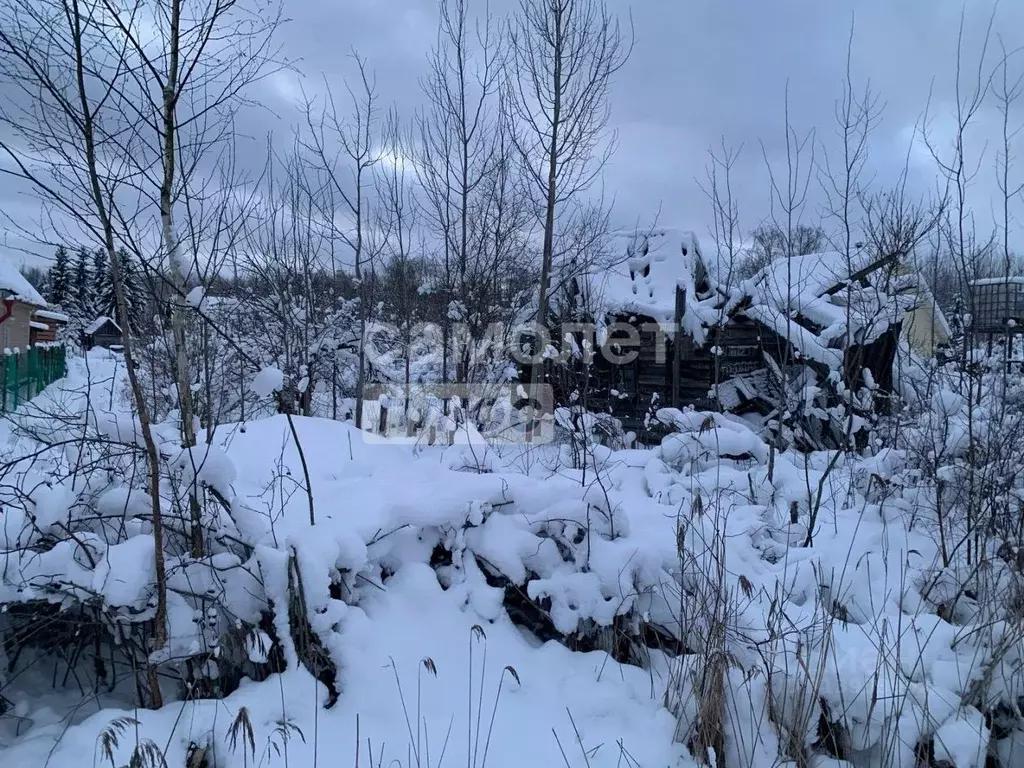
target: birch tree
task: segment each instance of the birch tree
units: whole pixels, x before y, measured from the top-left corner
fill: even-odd
[[[602,0],[521,0],[518,13],[508,26],[511,43],[510,101],[516,121],[515,144],[542,231],[536,322],[539,337],[546,336],[552,277],[558,255],[570,249],[572,239],[587,236],[585,222],[600,219],[587,210],[584,198],[601,173],[614,147],[614,133],[608,131],[610,90],[613,78],[626,62],[633,46],[626,41],[619,23]],[[539,384],[542,366],[534,364],[531,385]]]
[[[102,0],[106,39],[122,47],[130,63],[130,91],[122,92],[119,102],[134,126],[123,158],[139,180],[140,191],[158,210],[161,249],[167,265],[166,278],[170,290],[171,308],[170,318],[182,448],[196,446],[196,417],[192,393],[193,377],[184,334],[189,280],[199,273],[200,253],[184,251],[178,218],[185,201],[196,197],[212,169],[204,163],[218,163],[215,154],[230,137],[231,126],[245,89],[271,71],[275,56],[270,42],[279,17],[264,10],[250,12],[235,0],[204,0],[196,4],[182,0],[161,0],[151,3],[140,0]],[[199,494],[194,486],[189,491],[193,556],[201,557],[204,551]],[[123,227],[141,260],[152,246],[135,227]]]
[[[129,87],[130,70],[123,46],[108,48],[105,32],[96,22],[101,16],[100,3],[86,0],[5,0],[0,6],[0,79],[17,96],[0,104],[0,121],[6,129],[0,137],[0,151],[8,162],[0,164],[0,173],[27,183],[46,209],[46,222],[69,240],[86,238],[106,253],[119,315],[128,317],[121,266],[116,256],[120,218],[118,199],[131,185],[130,175],[107,152],[115,131],[124,126],[124,114],[111,109],[110,94]],[[124,357],[145,454],[155,560],[156,600],[150,652],[162,652],[167,643],[167,579],[164,552],[164,524],[160,501],[161,467],[146,400],[137,373],[133,329],[127,321],[122,329]],[[149,702],[154,708],[163,705],[156,665],[148,664]]]
[[[419,150],[415,167],[423,193],[423,209],[435,235],[441,240],[445,313],[442,319],[442,379],[448,381],[452,321],[467,322],[476,285],[479,252],[473,249],[475,197],[480,193],[496,161],[496,139],[503,114],[497,107],[505,54],[495,30],[495,23],[488,11],[474,21],[468,0],[444,0],[439,7],[438,41],[429,58],[429,71],[421,86],[430,106],[416,117]],[[470,364],[469,345],[462,343],[458,352],[455,375],[459,382],[467,380]]]
[[[332,226],[334,234],[351,250],[355,278],[359,295],[358,318],[360,343],[358,348],[355,417],[356,425],[362,425],[366,367],[365,341],[371,307],[369,272],[373,267],[374,245],[368,236],[368,229],[371,218],[368,190],[372,183],[373,170],[380,158],[379,137],[380,119],[376,83],[363,58],[353,51],[352,57],[357,67],[358,83],[354,89],[347,82],[345,86],[350,102],[350,114],[344,118],[339,112],[332,90],[325,84],[324,104],[318,104],[308,97],[303,105],[307,133],[304,143],[323,184],[333,192],[333,199],[340,200],[340,210],[322,210],[323,217]]]

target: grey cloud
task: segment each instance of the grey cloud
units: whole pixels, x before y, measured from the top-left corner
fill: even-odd
[[[616,200],[615,222],[626,225],[650,220],[661,208],[661,223],[706,231],[711,214],[697,181],[703,179],[709,146],[743,147],[733,178],[745,229],[750,229],[769,214],[768,181],[762,149],[773,163],[784,157],[784,95],[788,85],[790,120],[799,133],[814,129],[822,147],[835,149],[834,102],[841,94],[851,22],[856,21],[851,57],[855,84],[871,83],[886,109],[872,138],[870,172],[882,184],[893,179],[904,164],[913,130],[931,96],[937,136],[953,103],[957,30],[963,6],[960,0],[638,0],[632,3],[608,0],[624,21],[631,12],[637,40],[632,58],[615,80],[611,117],[619,137],[618,150],[605,174],[605,191]],[[279,31],[283,55],[296,60],[307,88],[315,91],[324,78],[340,93],[342,78],[354,75],[347,53],[354,48],[367,58],[376,75],[382,102],[409,114],[423,101],[417,80],[424,74],[427,54],[435,36],[436,4],[431,0],[290,0],[284,9],[291,21]],[[290,104],[296,83],[286,74],[262,82],[257,98],[270,109],[246,112],[240,131],[254,140],[240,150],[244,162],[260,165],[267,131],[286,137],[298,119]],[[972,67],[993,6],[987,2],[966,2],[965,59]],[[1011,49],[1024,43],[1024,3],[1002,3],[993,29]],[[991,222],[994,150],[991,146],[975,191],[978,220]],[[912,156],[910,180],[914,190],[923,194],[935,183],[930,162],[919,151]],[[979,118],[976,147],[998,132],[998,117],[992,104]],[[516,0],[491,0],[490,7],[498,17],[513,8]],[[808,216],[814,219],[821,195],[814,194]],[[990,64],[998,57],[998,43],[993,39]],[[0,188],[0,206],[10,192]]]

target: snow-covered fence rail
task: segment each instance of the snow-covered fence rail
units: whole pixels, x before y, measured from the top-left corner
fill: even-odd
[[[0,413],[12,412],[22,403],[34,397],[47,386],[66,375],[66,352],[64,346],[60,344],[37,345],[22,352],[17,349],[4,351],[3,360],[3,385],[0,396]]]

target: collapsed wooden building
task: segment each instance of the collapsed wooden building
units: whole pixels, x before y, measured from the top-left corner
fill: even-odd
[[[661,407],[725,411],[788,435],[787,440],[813,449],[847,443],[872,415],[877,401],[893,389],[893,366],[901,340],[904,319],[920,304],[919,280],[901,265],[896,255],[820,253],[774,261],[751,279],[728,284],[711,276],[694,235],[670,229],[629,235],[624,257],[581,279],[568,281],[574,320],[590,319],[596,326],[594,349],[585,366],[586,386],[580,387],[579,365],[569,378],[555,379],[556,401],[585,400],[586,410],[610,413],[640,439],[659,430],[650,417]]]

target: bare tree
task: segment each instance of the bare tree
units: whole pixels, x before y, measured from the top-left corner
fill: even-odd
[[[109,260],[118,312],[127,318],[123,280],[117,252],[118,230],[117,198],[130,184],[130,174],[104,153],[110,139],[109,131],[123,124],[124,114],[111,114],[110,94],[127,88],[130,68],[125,59],[126,45],[108,49],[104,32],[95,21],[102,14],[99,2],[7,0],[0,7],[0,79],[27,101],[0,105],[0,119],[12,138],[0,138],[0,149],[11,163],[0,166],[0,172],[26,182],[45,206],[49,226],[61,232],[77,231],[102,247]],[[152,652],[163,652],[167,641],[167,582],[164,552],[164,527],[160,501],[161,467],[146,400],[137,373],[132,327],[127,322],[122,330],[126,366],[145,451],[153,531],[156,580],[156,608],[153,620]],[[163,704],[156,666],[149,664],[149,703],[156,708]]]
[[[383,298],[398,321],[403,359],[403,416],[408,429],[410,413],[412,346],[413,324],[417,314],[416,300],[423,275],[421,267],[414,258],[413,247],[417,227],[419,210],[407,170],[409,137],[404,133],[397,113],[393,109],[388,115],[382,132],[385,160],[379,164],[377,182],[379,203],[377,209],[377,228],[384,241],[383,256],[385,260],[383,271],[386,289]]]
[[[1010,231],[1015,221],[1012,210],[1014,201],[1018,203],[1024,191],[1024,183],[1014,179],[1014,163],[1013,143],[1024,127],[1020,124],[1013,124],[1011,120],[1012,108],[1024,92],[1024,72],[1011,73],[1011,63],[1022,54],[1020,48],[1010,53],[1002,45],[1002,56],[994,77],[994,92],[1001,120],[1000,142],[996,155],[997,186],[1001,195],[1001,205],[997,215],[997,224],[1001,233],[1001,276],[1009,277],[1017,265],[1010,245],[1011,235]]]
[[[818,252],[824,249],[828,241],[825,231],[819,226],[796,223],[788,231],[785,226],[777,223],[763,223],[750,233],[751,246],[739,259],[734,269],[737,279],[744,279],[752,276],[776,260]]]
[[[709,161],[705,169],[706,181],[700,185],[712,208],[712,222],[710,232],[719,260],[716,266],[717,272],[727,285],[731,283],[734,276],[750,276],[738,273],[749,263],[742,256],[740,239],[741,235],[738,203],[732,184],[733,169],[743,148],[735,150],[727,146],[723,138],[720,151],[709,148],[708,157]],[[724,255],[725,263],[720,263]]]
[[[472,312],[468,306],[474,293],[480,253],[472,248],[475,197],[481,192],[497,161],[495,138],[505,115],[496,105],[506,56],[494,31],[495,23],[487,10],[474,24],[468,0],[445,0],[440,5],[438,42],[431,55],[429,71],[421,86],[430,103],[417,117],[418,148],[416,170],[423,193],[423,208],[433,231],[441,240],[445,312],[442,318],[442,379],[448,380],[452,319],[464,323]],[[456,380],[465,381],[470,364],[468,347],[462,344],[456,362]]]
[[[161,460],[150,425],[151,411],[138,375],[138,333],[129,316],[119,249],[133,253],[144,266],[154,267],[154,252],[167,257],[175,320],[174,333],[182,448],[196,445],[191,373],[187,355],[182,358],[186,278],[201,255],[195,251],[186,258],[180,244],[178,216],[184,201],[201,198],[224,160],[216,152],[230,136],[232,119],[245,87],[266,73],[273,58],[269,45],[278,17],[265,9],[248,17],[240,2],[216,0],[193,4],[178,0],[144,3],[139,0],[6,0],[0,4],[0,74],[21,96],[0,108],[0,116],[12,138],[0,140],[0,148],[11,162],[2,171],[26,180],[44,201],[46,212],[41,229],[63,235],[53,239],[72,241],[86,239],[101,247],[112,275],[117,313],[122,318],[129,380],[147,458],[157,564],[157,609],[154,619],[153,652],[165,651],[167,613],[164,556],[165,515],[159,510]],[[202,517],[194,479],[190,485],[190,517],[184,524],[192,557],[204,556]],[[159,703],[160,693],[151,667],[150,703]],[[188,231],[199,232],[197,221],[187,214]],[[148,224],[155,218],[161,222],[155,233]]]
[[[196,445],[195,409],[193,402],[193,375],[187,351],[185,332],[189,280],[197,277],[201,255],[196,251],[184,253],[179,218],[180,208],[194,214],[190,207],[209,185],[210,164],[221,165],[215,154],[230,138],[234,115],[241,102],[244,89],[268,73],[274,58],[270,42],[280,16],[264,9],[250,12],[234,0],[204,0],[196,5],[180,0],[162,0],[152,5],[141,0],[102,0],[102,29],[109,46],[119,48],[131,63],[128,86],[115,95],[132,128],[126,139],[117,139],[122,161],[132,168],[140,194],[159,211],[160,229],[159,238],[167,264],[166,279],[170,289],[172,337],[182,445],[184,449]],[[204,549],[198,489],[193,486],[189,492],[192,521],[192,548],[194,557],[202,556]],[[131,248],[145,264],[153,245],[138,228],[125,221],[123,228]]]
[[[307,98],[304,105],[307,133],[304,143],[324,184],[330,187],[341,202],[341,211],[323,210],[322,215],[334,228],[334,233],[352,252],[354,274],[359,296],[359,335],[364,341],[372,303],[369,291],[368,270],[372,270],[374,253],[367,232],[370,220],[367,192],[374,166],[381,160],[377,134],[379,129],[378,98],[375,80],[364,59],[352,52],[358,75],[357,89],[345,84],[350,100],[351,114],[347,120],[340,115],[331,88],[325,82],[326,102],[318,108],[314,100]],[[366,360],[364,342],[359,342],[355,418],[357,425],[362,426],[364,392],[366,381]],[[340,214],[343,223],[337,223]]]
[[[608,97],[613,77],[626,62],[632,49],[632,40],[625,46],[621,27],[602,0],[521,0],[518,15],[510,25],[512,64],[510,100],[517,123],[515,143],[543,232],[537,301],[536,323],[541,337],[546,333],[551,284],[557,254],[573,248],[566,241],[586,237],[587,208],[582,198],[596,180],[614,148],[614,133],[608,133],[609,106]],[[542,366],[533,365],[531,385],[539,384]]]

